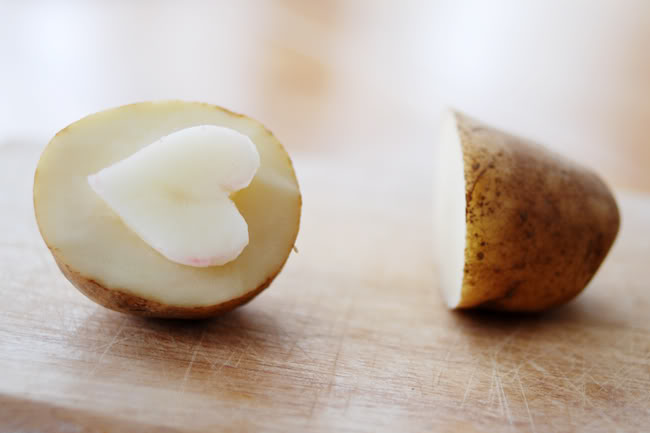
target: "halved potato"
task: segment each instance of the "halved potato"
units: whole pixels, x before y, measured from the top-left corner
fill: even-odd
[[[299,229],[301,197],[296,177],[290,160],[283,147],[268,130],[254,120],[213,105],[176,101],[128,105],[91,115],[72,124],[61,131],[52,139],[42,154],[35,174],[34,191],[35,214],[41,234],[63,273],[80,291],[101,305],[122,312],[146,316],[186,318],[202,318],[229,310],[250,300],[268,286],[282,268],[292,249]],[[249,243],[236,259],[224,265],[199,268],[172,262],[153,249],[125,225],[118,215],[91,189],[87,181],[89,175],[128,157],[144,147],[173,132],[198,125],[215,125],[229,128],[247,136],[256,146],[260,159],[260,166],[249,186],[233,194],[231,198],[248,225]]]
[[[436,247],[441,290],[450,308],[484,308],[513,311],[539,311],[567,302],[581,292],[594,275],[613,243],[619,228],[620,218],[616,202],[610,190],[596,174],[534,143],[497,130],[457,112],[449,112],[445,117],[436,173],[435,213]]]

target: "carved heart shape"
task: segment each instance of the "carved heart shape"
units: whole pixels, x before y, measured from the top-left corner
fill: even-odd
[[[133,232],[154,249],[170,260],[185,265],[200,267],[223,265],[238,257],[249,242],[247,224],[229,195],[248,186],[260,165],[260,158],[255,146],[247,136],[228,128],[204,125],[184,129],[163,137],[128,157],[87,177],[90,186]]]

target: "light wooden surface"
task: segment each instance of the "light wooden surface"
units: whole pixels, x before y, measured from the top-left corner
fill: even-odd
[[[645,431],[650,424],[650,245],[650,196],[621,194],[622,231],[612,253],[587,291],[570,305],[545,315],[528,317],[448,312],[437,292],[431,252],[431,168],[440,108],[450,104],[493,125],[540,141],[598,170],[613,185],[650,192],[648,126],[650,122],[649,67],[650,3],[644,0],[551,2],[545,1],[298,1],[294,0],[190,1],[0,1],[0,194],[0,432],[143,431],[302,431],[582,432]],[[146,321],[107,311],[85,299],[60,275],[36,231],[31,202],[32,177],[40,150],[57,130],[91,112],[135,101],[172,98],[206,101],[248,114],[271,128],[293,156],[304,197],[304,213],[296,253],[273,285],[251,304],[221,319],[197,323]]]
[[[8,141],[0,150],[0,432],[138,431],[243,431],[311,432],[340,431],[544,432],[641,431],[650,426],[650,291],[648,286],[650,197],[622,195],[623,229],[614,249],[588,290],[570,305],[540,316],[506,316],[449,312],[442,306],[432,265],[430,154],[413,152],[311,156],[310,152],[295,155],[295,164],[304,195],[303,224],[295,253],[276,282],[252,303],[222,318],[197,323],[144,320],[108,311],[84,298],[60,274],[36,231],[31,202],[32,176],[41,145]]]

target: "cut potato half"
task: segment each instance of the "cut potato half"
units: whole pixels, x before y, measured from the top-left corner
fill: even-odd
[[[132,104],[94,114],[75,122],[58,133],[44,150],[35,173],[34,192],[35,215],[42,236],[64,274],[79,290],[98,303],[114,310],[146,316],[189,318],[206,317],[229,310],[248,301],[269,285],[282,268],[294,246],[299,227],[301,204],[300,190],[290,159],[282,146],[268,130],[254,120],[209,104],[175,101]],[[259,166],[250,184],[228,196],[248,226],[248,243],[234,260],[220,266],[195,267],[171,261],[138,236],[88,184],[88,177],[132,155],[163,137],[184,129],[204,125],[228,128],[250,138],[259,155]],[[198,239],[196,226],[188,227],[181,215],[175,228],[174,243],[182,242],[178,237],[185,229]],[[202,222],[201,218],[192,210],[194,221]],[[163,231],[157,230],[157,236],[166,236]],[[206,224],[206,239],[210,227]]]
[[[444,117],[441,142],[436,160],[434,210],[435,247],[441,291],[450,308],[483,308],[512,311],[540,311],[567,302],[583,290],[600,266],[616,237],[620,222],[618,207],[610,190],[596,174],[530,141],[496,130],[460,113],[448,112]]]

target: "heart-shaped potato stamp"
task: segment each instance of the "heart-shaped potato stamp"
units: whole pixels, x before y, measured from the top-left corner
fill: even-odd
[[[255,146],[247,136],[228,128],[211,125],[201,125],[180,130],[163,137],[128,157],[88,177],[88,181],[92,188],[121,219],[132,230],[150,246],[170,260],[185,265],[201,267],[223,265],[237,258],[249,242],[248,227],[229,195],[248,186],[260,165],[260,158]]]

